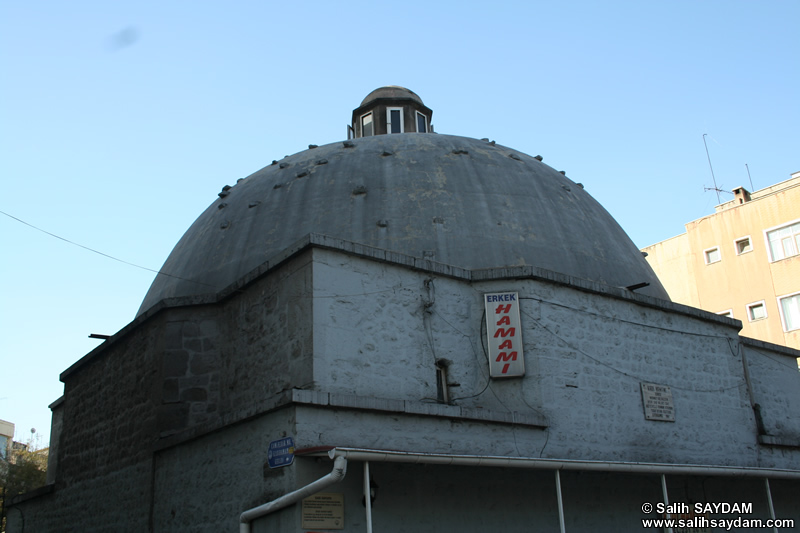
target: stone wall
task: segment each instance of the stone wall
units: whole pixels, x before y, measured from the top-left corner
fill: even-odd
[[[60,437],[62,432],[63,422],[63,397],[50,405],[51,413],[51,422],[50,443],[48,451],[48,457],[46,482],[49,486],[55,483],[55,474],[58,468],[58,461]]]
[[[238,517],[243,511],[272,500],[294,489],[296,472],[294,467],[271,469],[268,464],[268,449],[270,441],[293,433],[294,419],[293,409],[287,408],[234,425],[221,432],[214,432],[184,443],[157,451],[155,455],[155,491],[153,507],[153,531],[160,532],[186,531],[214,533],[228,531],[232,533],[238,531]],[[289,527],[280,527],[278,531],[289,531]]]
[[[48,475],[56,490],[47,496],[20,504],[27,530],[58,531],[65,522],[78,531],[100,531],[124,529],[150,530],[161,526],[150,517],[155,493],[154,477],[164,450],[273,409],[281,392],[311,382],[311,299],[302,295],[310,293],[310,254],[287,260],[268,277],[259,278],[245,290],[235,290],[219,303],[192,302],[188,305],[172,304],[138,319],[62,374],[66,392],[54,410],[54,468]],[[257,500],[262,493],[244,489],[241,505]],[[206,464],[191,464],[201,473]]]
[[[153,320],[141,327],[131,330],[113,343],[113,347],[101,346],[64,372],[61,377],[65,384],[64,396],[54,407],[54,438],[57,442],[52,472],[48,472],[48,481],[54,483],[55,491],[43,497],[19,504],[26,531],[113,531],[123,524],[132,529],[147,530],[151,498],[152,450],[155,435],[160,382],[158,378],[163,348],[163,321]],[[10,523],[8,531],[23,531],[21,521],[18,530]]]
[[[761,466],[757,424],[750,400],[737,333],[738,322],[679,305],[645,299],[591,283],[594,290],[496,271],[473,275],[470,281],[324,250],[314,250],[315,384],[316,390],[419,402],[436,402],[436,360],[446,359],[453,403],[466,408],[544,415],[550,427],[543,457],[698,464]],[[482,296],[484,292],[517,291],[520,297],[526,370],[525,378],[489,381]],[[800,392],[797,372],[783,376],[775,400],[764,400],[764,410],[781,419],[781,428],[795,427],[800,421],[793,406]],[[645,421],[640,385],[644,382],[670,386],[673,398],[676,422]],[[485,443],[478,427],[470,443],[481,449],[491,446],[493,431],[486,430]],[[784,458],[783,467],[798,467],[800,447]],[[777,375],[759,373],[759,382],[776,384]],[[424,451],[441,451],[437,443]],[[769,460],[768,466],[780,466],[780,461]]]
[[[188,435],[198,435],[263,412],[275,396],[286,390],[310,384],[312,380],[311,300],[310,295],[311,274],[310,253],[287,260],[268,276],[257,279],[246,288],[231,290],[228,297],[216,305],[179,307],[167,310],[165,336],[164,375],[159,437],[173,437],[178,441]]]
[[[19,504],[28,531],[80,530],[235,531],[239,513],[329,473],[331,461],[303,458],[291,467],[275,471],[264,467],[269,441],[294,436],[298,447],[343,446],[441,453],[800,469],[800,380],[782,364],[796,352],[738,338],[739,322],[618,289],[529,268],[470,272],[398,255],[330,243],[297,249],[212,298],[172,301],[142,316],[62,374],[66,391],[54,414],[57,462],[52,491]],[[482,530],[495,523],[475,510],[487,505],[507,517],[499,522],[505,530],[520,530],[527,517],[550,525],[553,512],[519,509],[518,494],[527,489],[543,502],[552,500],[552,489],[529,488],[553,473],[510,474],[508,489],[492,490],[506,475],[474,468],[456,470],[379,465],[390,506],[377,520],[388,531],[448,529]],[[519,292],[526,375],[520,379],[489,380],[483,293],[501,291]],[[571,484],[573,513],[593,493],[612,494],[627,506],[653,482],[586,477]],[[645,420],[640,389],[642,381],[671,387],[676,422]],[[254,525],[296,531],[301,513],[295,506]],[[446,366],[450,405],[438,402],[437,364]],[[343,484],[356,514],[361,513],[358,474]],[[578,526],[592,530],[607,513],[600,504]],[[796,482],[777,482],[778,501],[786,501]],[[429,503],[441,496],[442,514]],[[751,404],[760,404],[760,423]],[[12,518],[8,531],[21,531]]]
[[[797,370],[796,363],[797,352],[783,347],[744,337],[738,346],[746,361],[753,393],[752,398],[759,428],[759,451],[761,464],[778,467],[788,463],[797,468],[798,462],[797,455],[800,445],[800,374]]]

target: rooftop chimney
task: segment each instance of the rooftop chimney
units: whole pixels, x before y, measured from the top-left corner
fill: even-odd
[[[732,189],[735,196],[735,200],[736,200],[738,204],[742,204],[751,200],[751,196],[749,191],[748,191],[743,187],[739,187]]]

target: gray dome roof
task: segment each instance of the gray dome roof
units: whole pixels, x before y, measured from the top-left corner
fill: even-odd
[[[469,269],[530,265],[619,287],[648,281],[651,286],[637,291],[668,300],[667,294],[638,249],[606,210],[578,185],[539,160],[509,148],[474,139],[447,135],[407,133],[360,138],[306,150],[261,169],[226,191],[191,226],[172,251],[161,270],[175,277],[157,276],[143,302],[139,314],[165,298],[211,293],[222,289],[310,233],[317,233]]]
[[[392,85],[390,86],[385,86],[374,90],[366,96],[362,102],[360,108],[375,100],[380,98],[401,99],[410,99],[422,105],[424,105],[420,97],[412,91],[406,88],[399,86]]]

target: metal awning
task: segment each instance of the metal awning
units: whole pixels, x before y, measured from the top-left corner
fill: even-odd
[[[343,447],[319,447],[298,450],[294,453],[299,456],[328,456],[331,460],[340,457],[356,461],[413,463],[443,465],[482,466],[553,470],[569,470],[653,474],[726,476],[800,480],[800,470],[766,468],[739,466],[656,463],[613,461],[578,460],[525,457],[511,457],[501,456],[445,454]]]
[[[346,473],[348,460],[364,462],[363,485],[367,533],[372,533],[372,519],[369,462],[387,462],[416,464],[499,467],[549,470],[554,471],[557,496],[560,531],[565,533],[565,525],[560,474],[561,470],[611,472],[633,474],[660,475],[664,505],[670,505],[665,475],[693,475],[750,477],[763,479],[771,518],[776,519],[769,482],[770,479],[783,479],[800,480],[800,470],[714,465],[679,464],[609,461],[553,459],[547,458],[446,454],[343,447],[316,447],[296,450],[294,455],[310,457],[328,457],[335,462],[331,473],[308,485],[270,502],[244,512],[240,517],[240,532],[249,533],[251,521],[293,504],[308,496],[342,480]],[[672,533],[672,528],[666,527],[667,533]],[[665,518],[671,518],[668,512]]]

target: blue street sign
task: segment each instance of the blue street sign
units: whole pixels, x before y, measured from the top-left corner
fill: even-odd
[[[286,437],[284,438],[270,442],[268,450],[268,464],[270,468],[276,468],[288,466],[292,464],[294,459],[294,440],[290,437]]]

